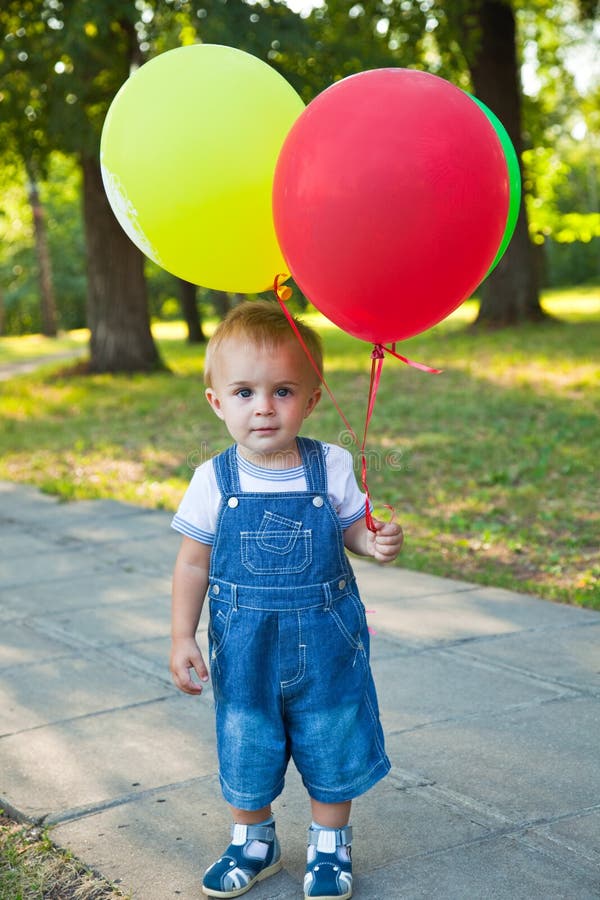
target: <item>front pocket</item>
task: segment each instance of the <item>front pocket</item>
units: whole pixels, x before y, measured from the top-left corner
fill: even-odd
[[[211,597],[209,600],[209,622],[208,629],[209,647],[211,659],[214,659],[223,647],[228,636],[233,608],[232,605]]]
[[[302,523],[266,511],[262,520],[260,530],[256,532],[241,532],[241,560],[244,567],[253,574],[261,575],[272,574],[296,574],[305,570],[312,563],[312,530],[302,528]]]
[[[351,593],[335,602],[328,612],[351,649],[358,651],[366,651],[365,642],[368,642],[368,635],[365,610],[361,600]]]

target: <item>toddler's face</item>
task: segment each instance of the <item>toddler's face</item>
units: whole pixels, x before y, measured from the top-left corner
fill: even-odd
[[[206,390],[206,396],[215,413],[224,421],[231,436],[238,444],[240,453],[257,465],[269,468],[286,468],[299,463],[296,439],[303,421],[312,411],[320,398],[321,390],[315,383],[315,375],[300,345],[293,339],[271,347],[257,345],[240,338],[231,338],[221,344],[211,367],[212,386]]]

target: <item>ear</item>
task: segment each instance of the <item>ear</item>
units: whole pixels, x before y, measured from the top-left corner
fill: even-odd
[[[307,403],[304,415],[304,418],[307,418],[312,412],[320,400],[322,392],[320,387],[314,389]]]
[[[213,388],[207,388],[205,391],[205,396],[209,404],[217,416],[222,420],[224,420],[224,415],[222,410],[220,401],[216,393]]]

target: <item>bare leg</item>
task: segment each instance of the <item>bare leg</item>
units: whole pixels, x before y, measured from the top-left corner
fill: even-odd
[[[234,822],[239,824],[246,825],[257,824],[264,821],[272,815],[270,804],[258,810],[252,811],[238,809],[232,806],[230,806],[232,817]]]
[[[311,798],[312,817],[314,822],[324,827],[337,829],[342,828],[348,824],[350,816],[352,801],[348,801],[343,803],[322,803]]]

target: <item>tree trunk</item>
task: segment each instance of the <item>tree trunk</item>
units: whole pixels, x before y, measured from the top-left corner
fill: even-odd
[[[201,343],[206,342],[206,337],[203,332],[201,319],[196,300],[197,296],[197,286],[183,279],[178,279],[179,284],[182,312],[187,325],[189,343]]]
[[[224,291],[213,289],[210,293],[210,297],[217,313],[220,319],[224,318],[231,308],[231,304],[230,295]]]
[[[40,294],[41,321],[42,334],[49,337],[57,337],[57,314],[53,284],[51,260],[49,249],[44,209],[40,200],[38,186],[34,171],[31,166],[27,164],[28,190],[28,199],[32,210],[36,253]]]
[[[95,158],[82,157],[84,219],[86,238],[88,285],[87,311],[89,328],[91,332],[90,347],[91,355],[90,368],[92,372],[152,371],[163,367],[151,334],[142,254],[129,239],[113,214],[104,191],[99,164]]]
[[[475,7],[480,39],[470,43],[474,50],[467,52],[475,93],[499,118],[508,132],[520,161],[522,149],[520,81],[516,47],[516,29],[514,13],[510,3],[503,0],[478,0]],[[481,304],[476,324],[492,326],[504,326],[526,321],[540,321],[545,315],[539,303],[539,282],[534,248],[530,240],[525,204],[523,198],[513,237],[502,259],[481,287]]]

